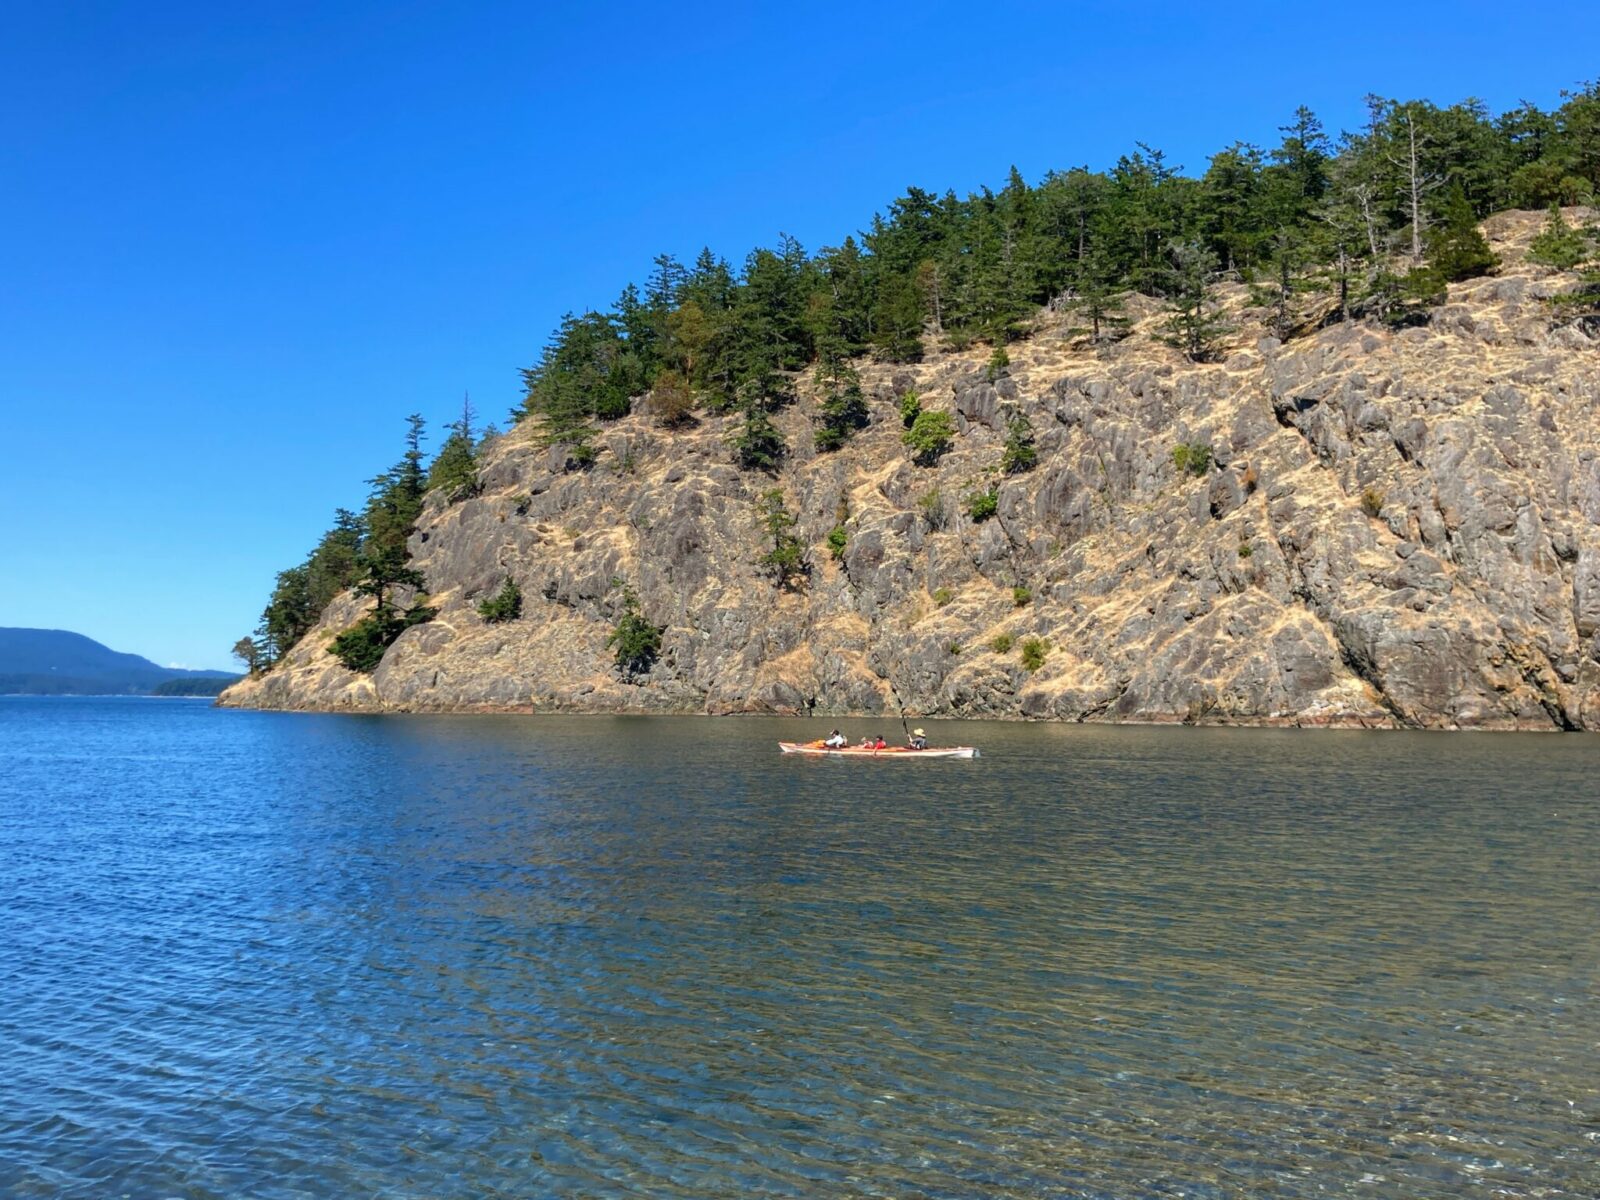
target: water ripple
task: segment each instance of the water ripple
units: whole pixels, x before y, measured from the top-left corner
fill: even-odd
[[[297,718],[136,701],[1,701],[0,845],[9,885],[0,895],[0,1194],[19,1197],[446,1196],[1318,1197],[1593,1196],[1600,1193],[1600,803],[1593,738],[946,726],[988,754],[973,764],[792,763],[770,753],[779,721]]]

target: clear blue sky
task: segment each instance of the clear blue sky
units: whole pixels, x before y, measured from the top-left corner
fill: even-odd
[[[519,399],[519,376],[564,310],[604,305],[660,251],[689,258],[704,244],[733,259],[787,231],[812,248],[840,241],[910,184],[960,190],[1082,163],[1102,168],[1143,139],[1193,171],[1235,138],[1268,143],[1298,103],[1314,107],[1331,131],[1358,124],[1363,94],[1545,105],[1600,68],[1600,5],[1586,2],[1309,5],[1254,3],[803,5],[272,4],[75,4],[9,4],[0,11],[0,474],[7,517],[0,545],[0,624],[68,628],[169,664],[224,667],[233,641],[253,627],[276,571],[301,560],[339,505],[359,507],[366,480],[398,457],[405,413],[450,420],[467,389],[482,414],[499,420]]]

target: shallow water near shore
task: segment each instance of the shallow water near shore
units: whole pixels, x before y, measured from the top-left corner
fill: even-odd
[[[1096,1197],[1600,1195],[1600,738],[1095,727],[922,721],[937,744],[978,744],[976,762],[795,760],[775,741],[824,735],[836,721],[597,717],[343,717],[230,711],[136,700],[0,699],[0,1096],[0,1196]],[[894,719],[846,724],[849,734],[900,732]]]

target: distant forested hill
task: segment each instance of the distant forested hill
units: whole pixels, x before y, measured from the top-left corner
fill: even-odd
[[[197,671],[162,667],[138,655],[117,652],[83,635],[66,631],[0,627],[0,694],[70,695],[101,694],[149,694],[168,681],[233,678],[220,671]]]

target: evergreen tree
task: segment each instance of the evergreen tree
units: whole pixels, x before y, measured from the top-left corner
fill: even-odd
[[[837,449],[857,431],[869,423],[869,415],[857,373],[849,363],[841,340],[829,339],[823,343],[815,378],[821,394],[815,443],[817,450],[828,451]]]
[[[1283,180],[1283,187],[1274,189],[1283,199],[1279,205],[1279,223],[1303,221],[1314,205],[1326,195],[1329,188],[1329,143],[1321,123],[1309,108],[1300,105],[1289,124],[1278,128],[1284,139],[1272,154],[1276,179]]]
[[[520,618],[522,611],[523,598],[521,590],[513,578],[508,575],[501,588],[495,595],[486,598],[478,605],[477,610],[481,618],[487,623],[502,623]]]
[[[318,614],[312,605],[308,584],[308,571],[304,564],[278,573],[273,592],[262,614],[256,633],[262,659],[267,664],[277,663],[294,646],[315,623]]]
[[[625,343],[615,317],[590,311],[581,318],[568,314],[547,346],[539,364],[522,372],[526,389],[524,411],[541,419],[541,439],[544,445],[566,444],[572,451],[570,465],[586,466],[593,461],[592,439],[595,435],[595,420],[613,420],[629,412],[632,390],[639,382],[633,358],[625,356]]]
[[[924,352],[921,338],[924,302],[918,291],[916,276],[894,274],[886,277],[880,285],[877,301],[872,310],[872,342],[882,357],[889,361],[901,363],[918,361]]]
[[[253,638],[247,636],[238,640],[233,647],[231,652],[232,656],[241,662],[249,675],[253,676],[257,675],[262,665],[260,648]]]
[[[1223,338],[1232,328],[1218,311],[1213,295],[1212,281],[1218,262],[1213,253],[1196,242],[1178,245],[1173,251],[1167,286],[1171,313],[1166,323],[1166,333],[1162,340],[1179,349],[1193,362],[1208,362],[1218,356]]]
[[[1127,321],[1122,311],[1122,302],[1126,293],[1118,284],[1113,263],[1097,243],[1075,263],[1072,274],[1074,293],[1070,308],[1087,321],[1092,344],[1097,345],[1116,339],[1126,331]]]
[[[775,471],[788,449],[781,433],[773,423],[762,404],[752,401],[742,407],[740,423],[729,438],[739,465],[745,470]]]
[[[309,604],[315,617],[319,617],[333,599],[353,583],[358,573],[364,526],[363,520],[348,510],[341,508],[336,511],[334,526],[319,541],[306,563]]]
[[[1016,410],[1007,419],[1007,435],[1002,460],[1002,470],[1006,475],[1019,474],[1032,469],[1038,462],[1038,453],[1031,423],[1024,413]]]
[[[763,493],[758,502],[758,514],[762,525],[771,541],[770,548],[759,558],[759,563],[773,572],[779,587],[790,590],[809,573],[802,544],[792,532],[798,520],[785,506],[782,489],[772,488]]]
[[[1213,157],[1211,165],[1202,181],[1202,206],[1206,216],[1206,237],[1228,271],[1249,267],[1256,261],[1265,236],[1266,206],[1263,199],[1262,161],[1259,149],[1244,143],[1238,143]]]
[[[632,588],[619,580],[613,580],[614,586],[620,586],[622,599],[622,614],[605,644],[614,650],[614,662],[623,680],[632,683],[651,669],[657,659],[661,648],[664,628],[651,623],[643,616],[638,599]]]
[[[1429,264],[1445,281],[1454,282],[1486,274],[1498,266],[1498,260],[1480,231],[1463,189],[1458,183],[1450,189],[1443,211],[1441,223],[1431,231],[1428,240]]]
[[[424,430],[423,417],[414,413],[407,420],[406,452],[394,467],[369,481],[370,491],[364,519],[365,537],[362,544],[362,555],[398,554],[402,563],[407,556],[406,544],[421,510],[426,485],[421,447]]]
[[[1551,202],[1545,227],[1531,242],[1528,255],[1530,261],[1569,271],[1588,258],[1591,252],[1589,240],[1582,232],[1571,227],[1566,221],[1558,203]]]
[[[450,504],[478,493],[477,456],[472,430],[472,411],[469,399],[464,398],[462,417],[449,427],[450,432],[430,467],[427,478],[427,490],[442,490]]]
[[[950,448],[955,431],[954,421],[949,413],[941,410],[919,410],[912,423],[902,436],[902,442],[911,448],[914,461],[920,466],[933,466],[942,455]]]

